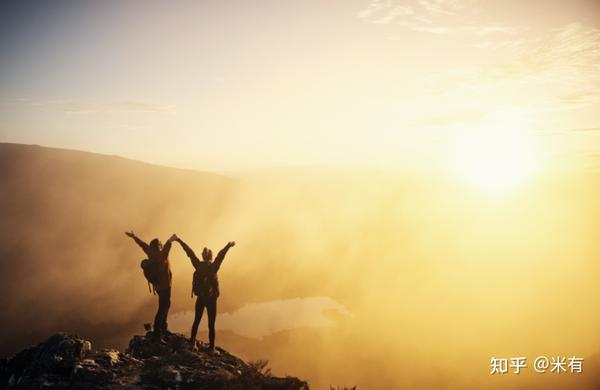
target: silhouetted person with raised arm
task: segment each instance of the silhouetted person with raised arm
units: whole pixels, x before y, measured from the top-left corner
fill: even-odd
[[[153,328],[155,337],[160,340],[167,331],[167,317],[170,306],[172,279],[170,264],[168,257],[172,242],[176,236],[172,235],[163,246],[159,239],[155,238],[148,244],[140,239],[132,231],[124,233],[130,237],[140,246],[149,259],[142,261],[142,267],[144,270],[144,274],[152,285],[154,290],[158,295],[158,307],[154,322]]]
[[[217,273],[221,265],[228,250],[235,245],[234,241],[228,242],[226,246],[219,251],[214,261],[212,261],[212,251],[205,247],[202,253],[203,261],[200,261],[191,248],[179,238],[175,237],[175,241],[179,242],[191,261],[195,269],[193,280],[192,294],[197,296],[195,307],[195,316],[191,331],[191,336],[190,341],[193,349],[195,348],[197,331],[205,308],[207,309],[209,334],[209,346],[210,350],[214,350],[215,340],[215,325],[217,310],[217,299],[219,295],[219,286]]]

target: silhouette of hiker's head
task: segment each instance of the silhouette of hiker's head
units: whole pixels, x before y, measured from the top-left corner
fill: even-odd
[[[157,238],[156,238],[152,240],[149,245],[152,250],[157,251],[162,249],[162,245],[159,239]]]
[[[212,259],[212,250],[205,247],[203,250],[202,255],[203,260],[206,261],[211,261]]]

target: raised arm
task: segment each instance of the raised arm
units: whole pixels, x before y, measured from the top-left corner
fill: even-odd
[[[215,271],[218,271],[223,261],[226,254],[231,247],[235,246],[235,241],[229,241],[224,248],[220,250],[215,259],[214,263]]]
[[[163,257],[166,258],[168,255],[170,251],[172,246],[172,242],[176,240],[177,238],[177,237],[174,233],[166,242],[163,247],[162,250]]]
[[[150,250],[149,245],[140,239],[135,235],[133,231],[132,231],[124,233],[126,234],[126,235],[134,240],[149,257],[150,254]]]
[[[200,261],[191,248],[182,240],[178,237],[177,237],[173,240],[176,241],[180,244],[187,255],[190,259],[194,268],[198,268],[200,265]]]

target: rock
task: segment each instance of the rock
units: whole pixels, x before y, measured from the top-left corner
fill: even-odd
[[[43,388],[64,389],[159,389],[167,388],[178,389],[250,389],[295,390],[308,389],[306,382],[292,377],[281,378],[263,374],[240,359],[218,347],[213,353],[202,344],[197,345],[197,351],[193,350],[184,335],[178,334],[167,334],[162,342],[152,339],[150,332],[144,336],[133,336],[125,354],[116,350],[107,350],[95,351],[91,349],[91,343],[75,335],[59,333],[40,344],[22,351],[10,359],[0,359],[0,387],[4,389],[39,389]]]

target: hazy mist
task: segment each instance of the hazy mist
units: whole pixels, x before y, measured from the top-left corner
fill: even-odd
[[[2,315],[0,350],[6,356],[59,330],[75,332],[96,341],[96,346],[123,346],[134,332],[141,333],[143,322],[151,322],[156,304],[138,265],[144,254],[123,233],[132,228],[142,239],[167,238],[173,231],[198,251],[204,246],[217,250],[230,240],[236,240],[221,269],[217,344],[248,358],[267,358],[276,374],[292,374],[306,379],[317,389],[332,385],[358,385],[360,389],[395,388],[590,388],[600,385],[600,288],[599,284],[600,176],[594,173],[542,177],[503,199],[486,198],[446,178],[370,170],[295,170],[231,177],[155,166],[109,156],[29,146],[0,144],[1,269],[0,300]],[[520,375],[489,376],[490,357],[526,356],[530,364],[537,355],[585,356],[584,374],[537,374],[530,368]],[[193,269],[183,251],[175,244],[171,252],[174,286],[171,313],[177,324],[193,306],[190,292]]]

